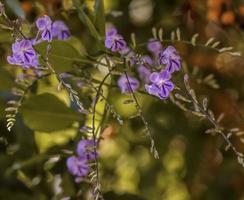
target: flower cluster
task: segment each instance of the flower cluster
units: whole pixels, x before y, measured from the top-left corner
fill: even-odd
[[[52,39],[52,35],[51,31],[52,25],[52,21],[49,16],[46,15],[42,17],[38,19],[37,18],[36,25],[38,29],[41,34],[41,36],[42,40],[51,41]]]
[[[53,22],[52,21],[49,16],[45,15],[45,16],[38,18],[36,22],[36,25],[38,29],[38,32],[41,33],[41,39],[44,41],[51,41],[53,37],[57,37],[57,39],[61,40],[65,40],[69,38],[70,37],[70,33],[68,28],[63,21],[58,20]]]
[[[140,79],[144,82],[147,83],[151,82],[150,81],[149,77],[152,72],[152,68],[153,68],[157,67],[158,63],[158,53],[155,52],[159,52],[162,48],[162,47],[161,43],[157,41],[153,41],[150,39],[147,46],[147,49],[152,53],[153,57],[152,57],[148,55],[143,56],[142,59],[143,62],[137,67],[137,70],[139,74]]]
[[[32,41],[30,40],[22,39],[24,40],[16,41],[16,42],[12,44],[12,49],[13,55],[7,57],[7,60],[9,64],[17,65],[21,65],[24,69],[27,69],[31,67],[37,67],[39,63],[37,54],[32,45]]]
[[[129,58],[131,65],[136,65],[139,76],[140,79],[146,83],[145,86],[146,91],[150,94],[158,97],[161,99],[166,99],[174,88],[174,84],[170,81],[172,73],[180,70],[181,64],[181,58],[176,50],[173,46],[169,46],[163,50],[162,44],[158,41],[154,39],[149,39],[147,46],[148,51],[152,54],[152,57],[148,55],[142,56],[138,61],[134,52],[130,50],[122,36],[118,34],[118,31],[114,27],[107,30],[107,34],[106,32],[105,47],[109,49],[113,52],[118,52],[122,57]],[[118,80],[118,85],[122,93],[129,93],[130,90],[135,91],[139,88],[139,82],[136,78],[129,76],[128,78],[123,74]],[[163,64],[164,68],[159,72],[152,72],[159,68],[157,67],[162,67]]]
[[[9,64],[18,65],[22,66],[25,69],[29,69],[30,67],[37,68],[39,64],[38,57],[38,55],[34,48],[34,45],[40,42],[45,41],[49,41],[49,42],[55,37],[60,40],[65,40],[69,38],[70,37],[70,33],[68,27],[62,21],[58,21],[52,22],[52,21],[49,16],[44,15],[46,16],[41,17],[36,20],[36,25],[38,29],[37,37],[34,39],[19,39],[15,41],[12,45],[12,55],[7,57],[7,60]],[[39,40],[38,35],[41,34],[41,38]]]
[[[168,46],[166,49],[162,50],[158,53],[158,58],[160,66],[161,65],[165,65],[165,68],[159,72],[155,72],[151,73],[149,79],[151,83],[145,85],[145,89],[146,89],[148,93],[158,97],[163,100],[167,98],[174,87],[174,84],[170,81],[171,77],[171,74],[176,71],[179,71],[181,66],[181,60],[176,50],[173,46]]]
[[[94,145],[96,145],[93,140],[82,140],[78,143],[76,151],[77,155],[78,156],[72,156],[67,159],[66,164],[69,172],[74,176],[75,176],[75,181],[78,182],[82,181],[89,173],[91,171],[90,164],[93,160],[94,161],[97,156],[97,155],[94,150]]]
[[[106,31],[105,46],[105,47],[109,49],[113,52],[116,52],[120,54],[120,55],[130,59],[131,64],[135,64],[134,56],[134,52],[130,50],[131,49],[127,46],[126,42],[123,37],[119,34],[118,33],[117,29],[113,27],[111,27]],[[129,76],[128,77],[128,81],[127,78],[125,75],[122,75],[118,80],[118,85],[121,90],[122,93],[129,93],[138,89],[139,87],[139,82],[136,78]]]

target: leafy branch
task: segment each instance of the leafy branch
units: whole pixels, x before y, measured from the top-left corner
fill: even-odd
[[[226,145],[225,149],[226,151],[230,149],[236,154],[238,162],[244,167],[244,157],[243,153],[239,152],[231,141],[230,139],[234,131],[238,134],[238,129],[236,130],[233,129],[225,133],[225,128],[220,125],[219,123],[221,120],[222,116],[220,116],[217,120],[215,117],[213,113],[208,107],[208,102],[207,97],[203,99],[202,103],[200,103],[196,96],[195,91],[190,87],[188,75],[185,75],[184,80],[185,90],[184,90],[177,86],[177,87],[180,92],[181,93],[176,93],[175,96],[177,100],[176,101],[172,95],[171,97],[171,101],[184,111],[189,111],[194,115],[208,121],[212,124],[213,128],[207,129],[205,133],[218,134],[225,140]],[[193,109],[188,109],[189,105],[189,104],[193,106]]]
[[[25,78],[17,78],[15,82],[17,83],[18,87],[13,87],[12,90],[12,94],[18,97],[18,99],[16,100],[9,100],[7,103],[8,107],[5,109],[7,122],[7,128],[9,132],[11,131],[14,125],[16,120],[16,116],[18,113],[21,106],[22,105],[25,98],[29,91],[37,81],[50,75],[51,74],[46,74],[39,77],[29,76],[31,75],[26,75]]]
[[[169,39],[164,39],[163,36],[163,30],[164,29],[160,28],[158,30],[154,27],[152,30],[153,37],[155,41],[157,41],[169,43],[182,43],[187,45],[191,45],[195,47],[206,48],[215,51],[219,53],[223,53],[225,52],[233,56],[237,56],[241,57],[241,53],[236,51],[232,51],[234,48],[230,46],[224,47],[219,47],[221,43],[222,42],[218,41],[214,38],[213,37],[208,39],[205,43],[199,43],[197,40],[199,36],[199,34],[197,33],[192,36],[190,40],[185,40],[181,38],[181,33],[179,28],[176,29],[176,31],[172,31],[171,34],[171,38]],[[148,43],[146,41],[145,43],[141,43],[136,46],[140,47],[144,46]]]

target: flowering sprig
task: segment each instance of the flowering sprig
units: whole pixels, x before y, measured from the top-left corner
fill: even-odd
[[[24,70],[25,69],[29,69],[30,67],[34,68],[38,68],[39,64],[39,56],[34,46],[38,43],[44,41],[49,41],[49,42],[54,38],[52,37],[56,37],[61,40],[65,40],[69,38],[70,37],[70,33],[68,27],[61,21],[56,21],[53,23],[49,16],[44,15],[46,16],[41,17],[36,20],[36,25],[38,29],[38,33],[34,39],[28,39],[24,37],[24,38],[16,40],[12,45],[12,55],[7,57],[7,60],[9,64],[22,66]],[[40,41],[38,38],[40,32],[41,33],[41,37]],[[22,36],[24,36],[20,31],[18,28],[17,31],[19,31]],[[9,20],[10,25],[14,25]]]
[[[41,34],[41,36],[42,40],[47,41],[49,41],[49,43],[52,39],[52,31],[51,33],[52,25],[52,21],[49,16],[45,15],[45,16],[38,18],[36,22],[36,27],[37,25],[38,30]]]
[[[94,150],[94,153],[95,157],[92,157],[92,153],[86,156],[86,160],[84,157],[78,156],[79,157],[75,156],[70,157],[67,161],[67,166],[69,170],[76,178],[75,180],[78,182],[82,180],[83,177],[87,175],[87,173],[89,173],[91,168],[87,165],[94,160],[95,166],[97,162],[96,154],[96,150]],[[32,47],[36,52],[36,54],[38,54],[40,59],[44,62],[46,66],[51,72],[51,73],[55,74],[60,84],[59,85],[59,89],[62,86],[69,92],[71,99],[75,101],[79,107],[81,112],[83,112],[84,111],[82,105],[82,104],[79,99],[78,94],[77,92],[73,90],[71,86],[65,82],[61,74],[57,74],[53,67],[51,65],[48,60],[48,55],[51,47],[52,46],[48,45],[46,56],[44,57],[37,52],[34,46],[36,43],[35,41],[32,46]],[[26,40],[26,38],[22,32],[14,26],[12,27],[17,29],[15,31],[19,31],[21,36]],[[100,197],[100,194],[97,188],[98,183],[97,185],[96,183],[96,192]],[[93,145],[95,149],[96,147],[95,142],[95,138],[94,140],[91,140],[94,144]],[[98,180],[99,186],[100,184]],[[12,25],[11,22],[10,25]],[[42,30],[45,31],[45,29]],[[40,42],[42,41],[37,41]],[[79,153],[80,155],[80,150]]]
[[[171,75],[174,71],[179,71],[181,66],[181,60],[179,54],[173,46],[170,46],[164,49],[159,41],[157,41],[150,39],[147,46],[148,50],[154,55],[155,62],[150,56],[142,56],[139,61],[136,60],[135,53],[129,49],[126,45],[126,43],[121,35],[119,35],[117,30],[113,27],[108,30],[106,35],[105,42],[105,46],[109,49],[114,52],[122,52],[121,56],[128,60],[128,53],[133,55],[129,58],[131,66],[137,63],[141,63],[138,68],[139,75],[141,79],[142,79],[147,83],[152,83],[150,84],[146,84],[145,87],[146,90],[149,94],[154,95],[162,99],[167,99],[170,93],[174,87],[173,83],[170,81]],[[126,79],[125,75],[122,75],[118,81],[118,85],[122,92],[123,93],[128,93],[129,91],[128,81]],[[139,81],[133,77],[127,76],[130,82],[130,86],[133,92],[139,88]],[[151,66],[155,66],[158,64],[165,65],[165,69],[159,73],[153,72],[153,74],[149,68]],[[118,38],[124,42],[118,42]]]
[[[197,98],[194,90],[190,87],[189,80],[189,76],[186,74],[184,77],[184,82],[185,90],[177,86],[178,89],[181,94],[177,93],[175,95],[178,101],[176,101],[171,95],[171,101],[180,108],[184,110],[185,111],[189,111],[194,115],[201,118],[206,120],[212,124],[213,128],[209,128],[209,129],[205,131],[205,133],[210,134],[217,134],[221,136],[224,140],[226,144],[225,150],[227,151],[227,150],[231,149],[235,154],[237,158],[239,164],[241,164],[244,168],[244,154],[238,151],[230,139],[233,134],[233,132],[238,132],[239,130],[240,129],[234,130],[226,130],[222,125],[221,127],[220,122],[222,118],[221,116],[216,119],[212,111],[208,107],[208,101],[205,97],[201,104]],[[192,108],[188,108],[190,103],[191,106],[192,104],[193,110]],[[187,102],[188,106],[185,105]],[[227,131],[227,133],[224,132]]]
[[[76,182],[80,182],[84,179],[87,178],[88,175],[92,170],[90,166],[94,161],[97,156],[97,154],[95,150],[94,149],[94,144],[93,140],[91,140],[85,139],[87,140],[82,140],[78,143],[76,151],[77,155],[75,156],[76,155],[67,158],[66,164],[69,171],[74,177],[75,175],[75,180]]]
[[[38,29],[38,33],[41,33],[41,40],[45,41],[49,41],[49,42],[55,37],[60,40],[67,40],[70,36],[70,32],[68,28],[64,22],[60,20],[59,20],[52,22],[51,18],[49,16],[45,15],[44,16],[37,19],[36,24],[36,25]]]
[[[125,51],[132,55],[129,59],[131,65],[139,64],[137,69],[139,74],[140,79],[146,83],[145,86],[146,91],[151,95],[156,96],[162,100],[166,100],[169,96],[172,101],[173,100],[171,93],[174,88],[174,84],[171,80],[173,73],[180,70],[181,66],[181,58],[174,46],[169,46],[164,49],[159,41],[155,39],[150,39],[147,44],[147,48],[153,56],[154,60],[147,56],[139,56],[128,48],[123,51]],[[229,137],[231,134],[226,135],[222,132],[220,127],[215,121],[213,114],[209,109],[207,114],[205,110],[202,114],[202,108],[198,108],[198,110],[191,112],[201,117],[206,117],[215,127],[215,132],[220,134],[224,139],[227,143],[227,149],[231,148],[238,157],[238,162],[243,165],[244,161],[244,157],[242,153],[238,152],[234,145],[230,142]],[[122,92],[127,91],[127,84],[130,88],[130,91],[134,100],[138,106],[134,92],[138,89],[135,79],[131,77],[125,72],[125,74],[120,77],[118,84]],[[215,49],[219,43],[216,42],[209,47],[210,43],[212,43],[212,40],[209,40],[203,47]],[[200,104],[196,104],[197,100],[191,89],[189,94],[193,99],[194,107],[196,110],[199,105]],[[192,101],[186,98],[178,94],[175,96],[186,102],[190,102]],[[194,45],[195,47],[196,43],[197,35],[192,38],[192,41],[188,43]],[[187,110],[183,105],[176,101],[173,101],[178,106],[184,110]],[[233,48],[223,48],[217,51],[221,52],[227,52]],[[181,41],[179,29],[176,33],[177,41]],[[161,67],[160,72],[156,72],[158,63]],[[124,76],[127,78],[127,82],[122,82]],[[121,54],[124,59],[128,59],[128,57],[125,57],[126,54]],[[232,55],[239,55],[236,53],[229,53]],[[174,33],[171,41],[174,41]],[[134,81],[134,85],[129,83]],[[140,111],[140,106],[136,108]],[[162,40],[162,36],[160,36],[160,40]],[[180,87],[176,87],[177,89]]]
[[[176,50],[173,46],[169,46],[165,49],[160,51],[159,47],[155,46],[156,50],[158,50],[158,57],[157,55],[158,61],[155,62],[158,63],[165,66],[166,67],[159,72],[153,72],[149,75],[150,71],[149,69],[144,67],[145,66],[140,66],[140,77],[144,76],[145,82],[148,84],[145,84],[145,88],[148,93],[157,97],[163,100],[167,99],[169,97],[170,93],[174,88],[174,85],[170,79],[171,79],[172,75],[173,72],[178,71],[180,70],[181,64],[181,60]],[[151,46],[151,50],[153,49]],[[151,41],[148,42],[151,43]]]
[[[140,79],[144,82],[147,94],[152,95],[162,100],[167,100],[172,94],[173,89],[177,88],[172,81],[173,73],[180,70],[181,66],[181,58],[174,46],[169,46],[164,49],[161,42],[163,37],[152,39],[147,43],[147,48],[152,56],[137,54],[134,50],[135,42],[131,50],[124,39],[114,27],[107,31],[105,41],[105,47],[110,50],[112,55],[110,59],[114,60],[116,67],[117,61],[123,64],[123,72],[118,81],[118,86],[123,94],[130,94],[131,98],[137,109],[138,115],[142,120],[145,126],[146,134],[150,137],[151,147],[151,151],[157,159],[159,156],[150,129],[149,125],[144,116],[142,110],[135,93],[139,92],[140,83],[135,76],[129,75],[129,69],[138,68],[132,71],[138,71]],[[43,61],[48,69],[56,76],[59,82],[59,89],[62,85],[68,92],[72,100],[77,103],[79,109],[84,111],[82,104],[79,98],[78,92],[72,89],[71,85],[65,82],[63,76],[56,73],[56,72],[49,62],[48,59],[49,48],[47,48],[47,57],[41,57],[35,47],[36,44],[43,41],[51,42],[53,38],[64,40],[70,38],[70,33],[66,25],[61,21],[57,21],[53,22],[49,17],[45,15],[36,21],[38,32],[35,39],[27,39],[19,29],[13,26],[14,29],[20,32],[23,38],[17,38],[12,47],[13,54],[8,57],[8,63],[21,66],[25,69],[40,69],[39,62],[39,58]],[[99,84],[98,88],[93,86],[96,92],[95,97],[91,95],[93,99],[90,110],[85,114],[92,114],[91,138],[80,141],[77,147],[76,155],[72,156],[67,159],[67,167],[69,171],[75,178],[76,182],[80,182],[85,178],[92,174],[91,182],[95,183],[94,191],[95,199],[101,198],[101,189],[98,164],[97,151],[99,143],[99,130],[95,127],[96,113],[96,107],[100,97],[106,99],[102,93],[102,88],[107,78],[112,75],[112,70],[108,63],[103,65],[108,67],[109,72]],[[201,107],[191,89],[189,89],[186,97],[178,95],[176,97],[187,102],[192,102],[195,110],[191,110],[193,114],[208,119],[214,126],[214,131],[220,134],[225,140],[230,148],[237,154],[239,162],[243,164],[243,154],[238,152],[229,140],[229,136],[226,136],[223,132],[223,128],[219,126],[210,111],[205,108],[205,102]],[[219,45],[210,40],[205,46],[211,45],[212,48],[216,48]],[[197,36],[194,36],[191,42],[192,46],[196,45]],[[180,34],[177,30],[176,35],[180,41]],[[229,49],[220,49],[219,52],[229,51]],[[94,59],[88,60],[94,65]],[[176,34],[172,34],[173,42]],[[41,33],[41,38],[38,37]],[[48,47],[51,47],[50,42]]]

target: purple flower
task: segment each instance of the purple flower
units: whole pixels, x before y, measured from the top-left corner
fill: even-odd
[[[123,37],[116,32],[118,31],[114,28],[110,28],[107,32],[106,34],[105,43],[105,47],[109,49],[113,52],[118,52],[123,50],[126,49],[127,46],[125,41]]]
[[[51,31],[53,37],[57,37],[60,40],[67,40],[70,36],[70,32],[68,28],[63,21],[59,20],[58,20],[54,22],[53,22],[52,26]]]
[[[94,141],[92,140],[82,140],[78,143],[77,148],[77,152],[78,156],[84,158],[88,160],[86,161],[90,161],[95,159],[97,155],[96,153],[95,155],[94,148]],[[96,146],[96,141],[95,144]]]
[[[148,43],[147,45],[147,49],[152,53],[156,55],[162,50],[162,44],[158,41],[152,38],[151,38]]]
[[[125,59],[126,57],[126,60],[130,62],[130,65],[134,65],[138,62],[138,58],[137,60],[136,56],[135,52],[134,52],[130,49],[127,47],[126,47],[120,51],[119,52]]]
[[[146,67],[142,65],[138,67],[137,70],[139,74],[140,79],[146,83],[149,83],[150,82],[149,77],[151,73],[151,71]]]
[[[170,81],[171,75],[167,70],[166,70],[159,72],[160,73],[155,72],[151,74],[149,78],[151,82],[151,84],[147,84],[146,83],[145,88],[149,94],[154,95],[158,97],[163,100],[167,98],[172,90],[173,90],[174,86],[174,84]]]
[[[24,40],[16,41],[16,42],[12,44],[12,56],[8,56],[7,59],[8,63],[10,64],[19,65],[23,66],[24,69],[27,69],[31,67],[37,67],[39,63],[38,61],[38,57],[32,45],[32,41],[23,39]]]
[[[154,66],[154,61],[153,60],[150,56],[146,55],[142,57],[142,60],[146,63],[152,66],[153,64]]]
[[[159,53],[159,64],[163,64],[166,65],[166,70],[167,70],[171,73],[173,73],[175,71],[179,71],[181,66],[181,59],[175,48],[172,46],[168,46],[167,48]]]
[[[133,92],[139,88],[139,81],[136,79],[130,76],[128,76],[128,80],[127,79],[126,75],[122,75],[119,79],[118,81],[118,85],[120,88],[122,93],[129,93],[131,92],[131,88]],[[128,81],[129,80],[129,83]]]
[[[126,55],[127,60],[130,62],[130,65],[134,65],[138,63],[139,61],[137,57],[135,52],[131,51]]]
[[[119,53],[124,56],[127,55],[128,55],[133,51],[128,47],[123,48],[120,52],[119,50]]]
[[[113,27],[109,27],[106,32],[106,36],[109,37],[113,36],[118,34],[118,32],[116,28],[112,26]]]
[[[87,176],[91,169],[89,163],[95,160],[97,156],[97,153],[94,152],[94,142],[93,140],[85,139],[79,142],[76,150],[77,156],[72,156],[67,159],[66,163],[68,170],[72,175],[76,177],[74,181],[78,182],[82,181],[83,178]]]
[[[52,22],[49,16],[45,15],[44,16],[37,19],[36,24],[37,27],[41,33],[42,40],[51,41],[52,39],[52,35],[51,31],[52,27]]]
[[[134,53],[129,47],[126,47],[120,51],[118,52],[129,61],[131,65],[135,65],[137,62],[135,51]]]
[[[69,172],[74,176],[76,177],[76,182],[80,182],[82,179],[83,178],[88,175],[90,169],[87,163],[86,159],[80,158],[75,156],[71,156],[66,160],[66,164]]]

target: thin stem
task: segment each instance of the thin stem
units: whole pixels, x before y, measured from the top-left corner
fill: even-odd
[[[92,114],[92,134],[94,145],[95,165],[96,163],[96,189],[98,192],[99,198],[100,196],[100,185],[98,163],[97,153],[98,145],[96,134],[95,120],[96,108],[97,103],[99,99],[102,88],[103,85],[106,80],[110,75],[110,71],[103,79],[100,83],[98,89],[93,103]]]
[[[152,136],[148,123],[145,118],[143,114],[142,109],[136,97],[135,93],[134,93],[130,83],[128,74],[126,70],[124,70],[124,73],[126,77],[130,92],[131,95],[135,103],[136,107],[138,111],[138,113],[141,119],[144,124],[146,130],[145,130],[150,139],[151,145],[150,151],[151,151],[156,159],[159,159],[159,155],[157,150],[155,146],[155,142]],[[125,64],[126,66],[126,62],[125,60]]]
[[[165,40],[161,41],[161,43],[182,43],[188,45],[192,45],[192,42],[187,40],[179,40],[163,39]],[[219,53],[219,49],[217,47],[207,46],[204,44],[196,43],[195,46],[197,46],[201,48],[203,48],[210,49]],[[144,42],[136,45],[138,46],[136,47],[142,47],[148,44],[148,42]],[[236,56],[240,57],[244,57],[241,55],[236,55]],[[159,41],[155,39],[156,40],[152,40],[152,42],[155,41]]]

